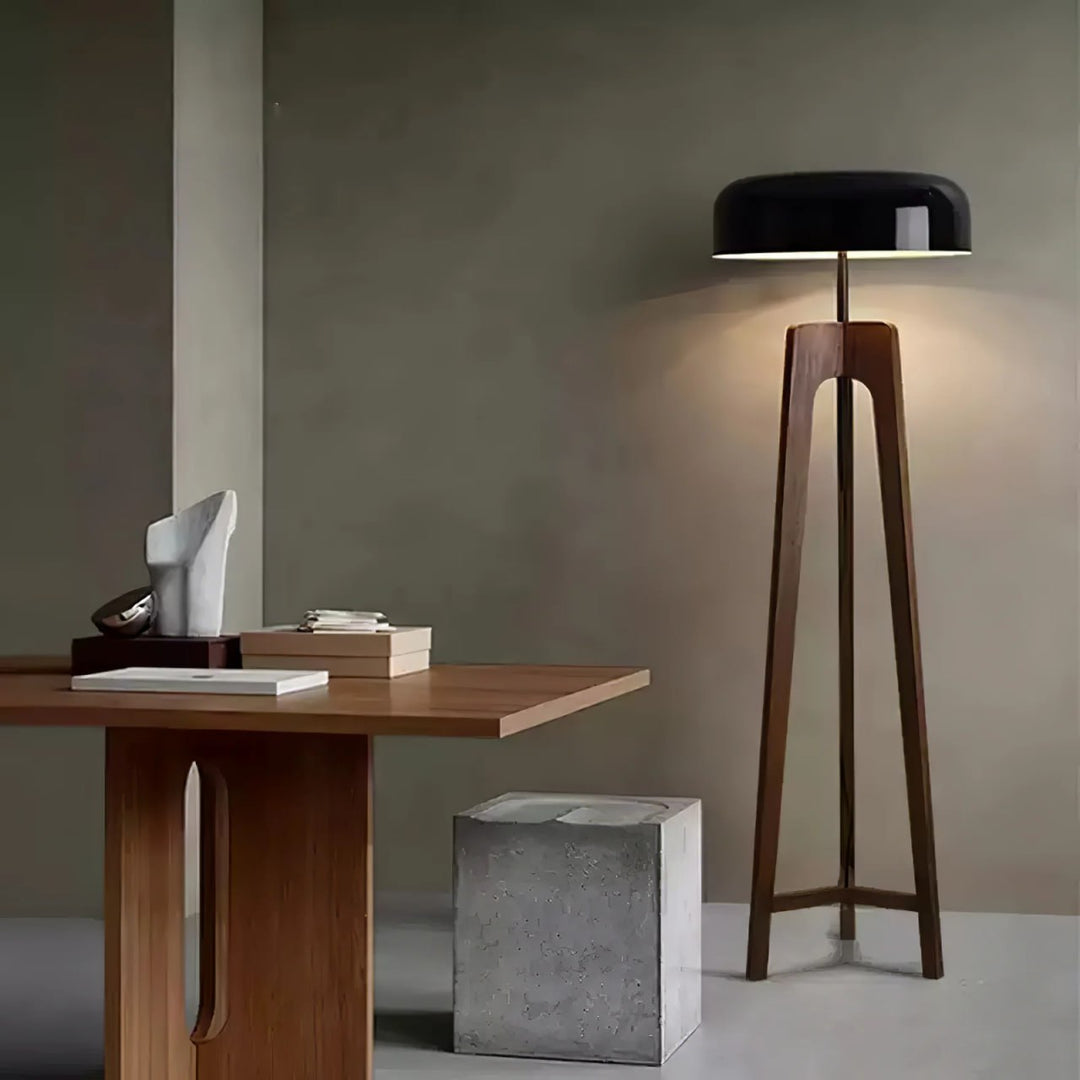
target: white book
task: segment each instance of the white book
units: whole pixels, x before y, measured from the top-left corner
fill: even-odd
[[[328,671],[322,670],[313,671],[274,669],[269,670],[131,667],[105,672],[75,676],[71,679],[71,689],[82,691],[119,691],[277,696],[327,686],[329,679]]]

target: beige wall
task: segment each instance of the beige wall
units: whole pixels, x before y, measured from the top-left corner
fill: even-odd
[[[64,653],[74,635],[92,632],[88,614],[107,598],[147,580],[142,545],[146,523],[223,486],[238,488],[241,513],[231,553],[226,618],[233,627],[262,621],[261,5],[258,0],[116,0],[37,2],[0,3],[0,135],[7,154],[0,175],[0,256],[4,261],[0,316],[4,339],[0,375],[0,469],[9,517],[0,538],[0,653]],[[102,910],[104,740],[99,732],[4,729],[0,738],[0,915],[85,915]]]
[[[783,326],[829,313],[829,283],[823,270],[717,268],[707,260],[710,200],[725,181],[753,171],[846,166],[935,169],[957,178],[973,197],[977,255],[965,264],[856,267],[854,314],[896,320],[903,336],[943,897],[948,906],[1063,911],[1076,909],[1077,560],[1075,320],[1076,16],[1071,1],[827,4],[556,0],[531,10],[515,5],[269,0],[269,226],[267,615],[285,619],[311,603],[374,603],[437,626],[440,658],[649,663],[656,676],[652,691],[502,745],[383,741],[379,748],[380,887],[444,887],[451,811],[510,787],[700,794],[706,799],[709,895],[743,897],[748,877]],[[0,177],[0,249],[9,266],[0,295],[0,456],[12,520],[0,541],[0,650],[62,651],[98,601],[142,579],[142,528],[173,502],[172,4],[0,4],[0,130],[15,153]],[[0,730],[0,913],[90,913],[100,908],[101,737],[90,732]],[[815,460],[780,878],[791,887],[831,879],[835,862],[834,537],[829,402],[822,398]],[[882,887],[906,881],[908,863],[882,555],[865,401],[859,400],[859,876]],[[249,283],[213,296],[198,271],[221,272],[205,249],[194,261],[187,354],[205,367],[189,384],[188,478],[216,487],[215,461],[232,460],[254,492],[258,436],[231,432],[204,395],[223,386],[257,423],[255,353],[229,314],[257,325],[257,292]],[[231,196],[189,172],[234,241],[252,252],[258,223],[228,200],[259,181],[248,157]],[[241,581],[249,599],[259,577],[250,562]]]
[[[7,515],[0,537],[0,653],[66,652],[72,636],[93,631],[87,615],[104,600],[143,581],[142,531],[148,521],[170,511],[171,309],[171,4],[139,0],[42,3],[0,3],[0,139],[6,153],[0,175],[0,258],[4,262],[0,292],[0,471]],[[0,741],[0,914],[88,914],[101,909],[103,739],[98,732],[4,729]]]
[[[173,498],[177,509],[228,487],[238,492],[238,523],[231,544],[226,592],[225,629],[262,625],[263,565],[262,234],[263,192],[262,0],[174,0],[174,231]]]
[[[267,616],[283,620],[314,604],[379,605],[401,620],[435,624],[438,659],[650,664],[652,690],[502,745],[382,740],[378,752],[379,888],[445,888],[452,812],[507,788],[695,794],[705,798],[708,896],[736,900],[748,891],[783,333],[787,323],[830,317],[830,282],[826,270],[722,268],[708,262],[711,200],[724,182],[752,172],[841,167],[922,169],[954,176],[972,196],[977,255],[937,265],[855,267],[854,316],[895,320],[902,329],[942,895],[947,907],[1065,912],[1077,905],[1076,12],[1074,0],[924,0],[857,3],[554,0],[543,4],[272,0],[267,5]],[[822,396],[816,438],[780,871],[783,886],[821,885],[836,874],[835,534],[830,400]],[[881,533],[866,400],[858,399],[857,435],[859,876],[863,882],[896,887],[910,878]]]

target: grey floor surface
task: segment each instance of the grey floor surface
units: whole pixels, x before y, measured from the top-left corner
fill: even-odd
[[[943,918],[947,977],[937,984],[918,978],[915,919],[903,913],[860,911],[858,953],[844,957],[830,936],[836,914],[827,910],[788,913],[775,918],[772,979],[750,985],[741,979],[747,910],[737,905],[707,905],[705,916],[704,1024],[662,1069],[454,1056],[449,1052],[451,943],[447,913],[435,904],[399,901],[376,921],[376,1073],[393,1080],[491,1078],[514,1080],[639,1080],[650,1075],[669,1080],[885,1080],[916,1077],[931,1080],[1075,1080],[1080,1075],[1079,920],[1064,917],[948,914]],[[0,1078],[82,1080],[100,1077],[102,944],[101,924],[86,920],[0,920]]]

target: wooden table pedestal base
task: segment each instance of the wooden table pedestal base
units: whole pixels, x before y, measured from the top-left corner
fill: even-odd
[[[111,728],[107,730],[106,997],[106,1080],[370,1080],[372,1043],[371,946],[371,736]],[[194,761],[202,778],[201,848],[200,1011],[192,1032],[184,1016],[184,801],[186,778]]]

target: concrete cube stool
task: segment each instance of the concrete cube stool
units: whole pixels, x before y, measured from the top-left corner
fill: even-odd
[[[701,1022],[701,808],[699,800],[513,793],[491,800],[455,817],[454,1048],[459,1053],[661,1065]]]

